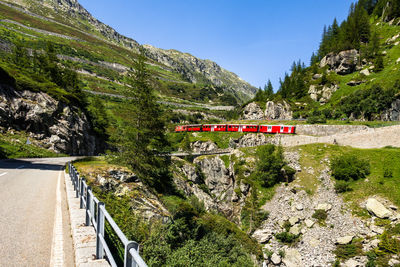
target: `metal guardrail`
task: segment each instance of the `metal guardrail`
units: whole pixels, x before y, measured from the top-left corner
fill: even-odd
[[[105,239],[104,229],[105,227],[105,222],[107,221],[124,246],[124,267],[147,267],[147,264],[143,260],[139,254],[139,245],[137,242],[128,240],[124,233],[121,230],[110,215],[105,208],[105,204],[97,199],[93,194],[91,187],[87,185],[85,178],[81,177],[70,161],[68,164],[70,177],[76,193],[75,197],[80,199],[80,208],[86,210],[86,219],[85,224],[86,226],[93,225],[96,233],[96,259],[102,259],[106,257],[110,264],[114,267],[118,266]]]

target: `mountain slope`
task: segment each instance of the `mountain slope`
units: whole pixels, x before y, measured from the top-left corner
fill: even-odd
[[[129,69],[140,45],[134,40],[118,33],[112,28],[96,19],[75,0],[19,0],[15,1],[0,1],[1,25],[18,34],[24,39],[32,39],[27,46],[35,46],[35,40],[51,41],[60,45],[62,55],[72,57],[74,63],[66,62],[77,68],[80,73],[85,75],[89,90],[100,90],[93,85],[94,81],[102,85],[101,90],[111,92],[119,89],[120,85],[125,81],[122,73],[106,67],[99,68],[92,63],[109,62],[108,66],[118,63]],[[174,97],[204,102],[223,104],[233,104],[251,99],[257,89],[241,79],[236,75],[222,68],[214,62],[207,60],[202,60],[184,53],[145,46],[148,63],[160,82],[158,88],[161,97]],[[109,82],[97,81],[104,77]],[[85,63],[76,64],[79,60]],[[195,95],[194,99],[190,99],[191,95]]]

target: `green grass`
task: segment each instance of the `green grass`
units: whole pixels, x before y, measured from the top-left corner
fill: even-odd
[[[362,179],[355,181],[350,181],[349,184],[352,190],[342,194],[344,200],[351,203],[351,207],[356,214],[363,215],[368,215],[360,206],[360,203],[370,196],[374,195],[378,195],[388,199],[396,205],[400,207],[400,189],[397,184],[400,184],[400,149],[396,148],[368,149],[360,149],[330,145],[318,144],[313,144],[295,147],[301,154],[301,161],[306,162],[307,166],[313,167],[316,171],[314,175],[306,174],[302,177],[300,173],[300,179],[310,179],[306,182],[300,182],[306,190],[315,191],[314,180],[315,182],[321,169],[325,168],[320,162],[325,158],[331,158],[345,153],[349,153],[358,158],[366,160],[371,164],[371,173],[366,179]],[[393,174],[391,178],[384,178],[385,169],[390,169]]]
[[[0,159],[9,158],[33,158],[56,157],[67,156],[66,154],[62,154],[51,151],[39,146],[35,144],[31,144],[27,145],[26,143],[28,136],[25,132],[18,132],[14,131],[14,135],[9,132],[0,134]],[[36,143],[34,140],[30,139],[30,141]]]

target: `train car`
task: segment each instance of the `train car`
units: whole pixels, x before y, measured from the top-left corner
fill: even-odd
[[[242,129],[243,125],[227,125],[227,131],[230,132],[242,132]]]
[[[295,132],[295,126],[276,125],[260,125],[260,129],[259,132],[264,133],[275,133],[290,134],[294,134]]]
[[[202,128],[201,126],[203,132],[223,132],[227,131],[227,125],[225,124],[208,124],[204,124],[206,125],[202,125]]]
[[[187,130],[187,126],[185,125],[179,125],[181,126],[176,126],[175,128],[175,132],[186,132]]]
[[[190,132],[200,132],[202,128],[202,125],[187,125],[186,128],[187,126],[187,131]]]
[[[242,132],[258,132],[259,128],[259,126],[257,125],[242,125]]]

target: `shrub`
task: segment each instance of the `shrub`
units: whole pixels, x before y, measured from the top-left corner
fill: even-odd
[[[370,174],[370,164],[368,161],[356,158],[355,156],[348,154],[347,154],[334,158],[331,163],[332,175],[335,179],[347,181],[352,180],[357,180],[361,178],[365,178],[366,176]]]
[[[322,123],[326,123],[327,121],[325,117],[323,116],[311,116],[307,118],[307,123],[311,124]]]
[[[353,190],[350,187],[348,182],[347,181],[339,180],[335,182],[335,191],[338,193],[342,193],[347,192]]]
[[[337,245],[336,250],[335,248],[334,253],[337,257],[338,258],[346,260],[355,256],[360,255],[363,253],[362,249],[362,245],[360,241],[358,240],[353,240],[350,244],[342,245]]]
[[[299,235],[295,235],[290,233],[286,231],[285,232],[277,233],[275,236],[281,243],[290,244],[294,242],[298,239]]]
[[[328,214],[327,213],[325,210],[319,210],[317,209],[312,216],[312,218],[317,219],[320,224],[324,224],[326,219],[327,219]]]
[[[391,169],[385,168],[384,170],[383,177],[386,178],[392,178],[393,176],[393,171]]]

